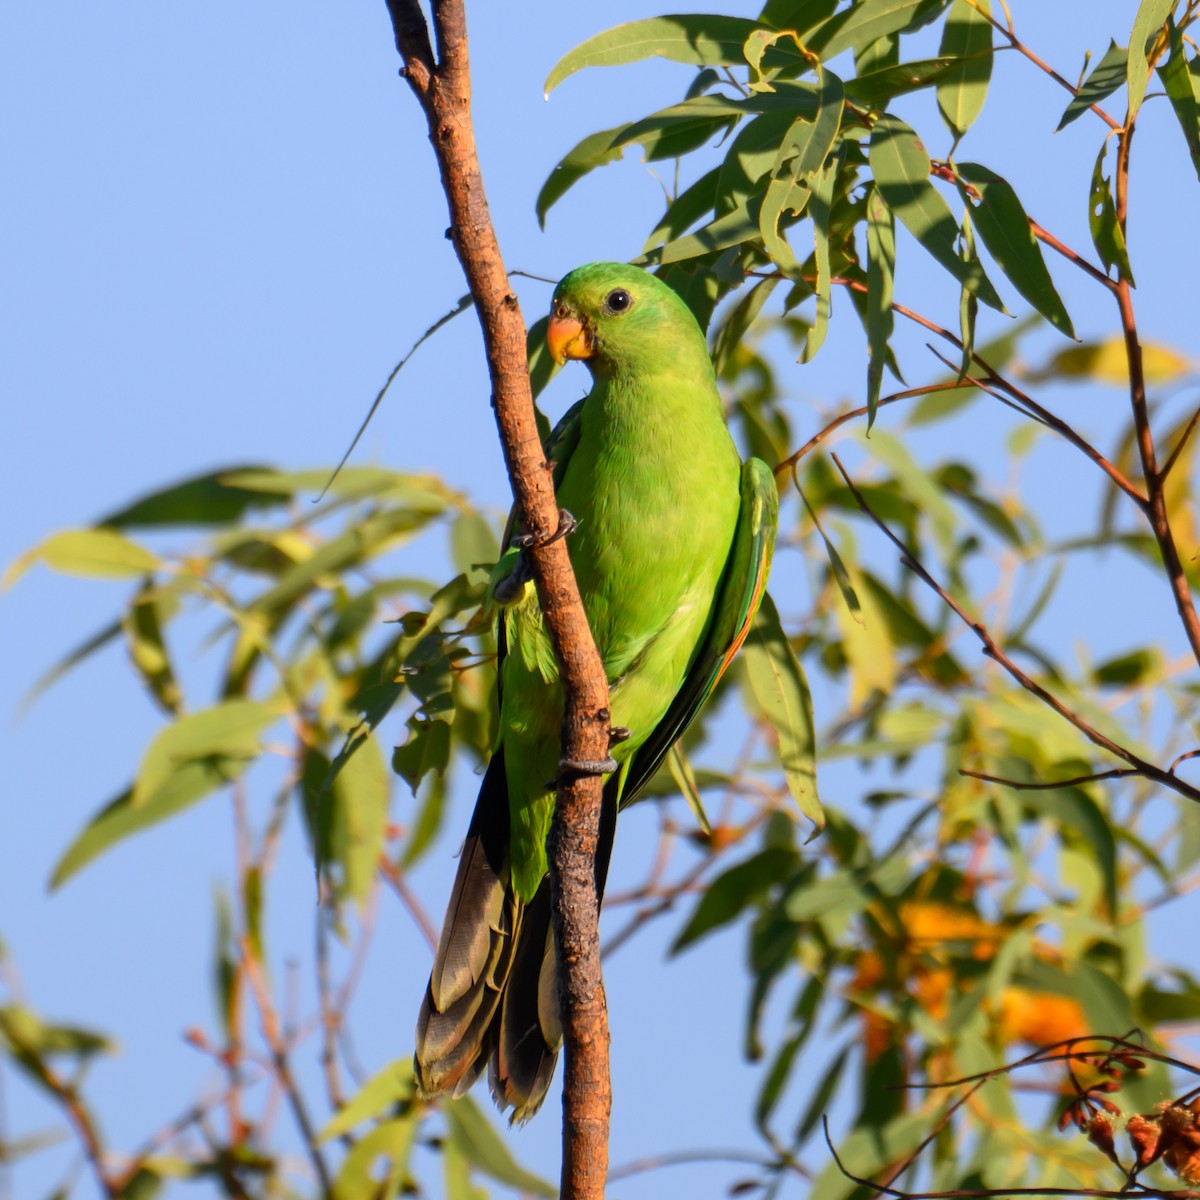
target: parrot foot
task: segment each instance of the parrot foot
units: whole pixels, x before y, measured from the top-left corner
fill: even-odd
[[[585,759],[561,759],[559,765],[559,774],[555,779],[548,781],[545,786],[549,789],[557,789],[560,783],[582,776],[604,775],[619,770],[620,764],[611,757],[599,760]]]
[[[511,544],[523,550],[546,547],[574,532],[578,526],[578,522],[568,510],[560,508],[558,512],[559,524],[555,532],[547,537],[540,537],[527,533],[520,534],[513,537]]]
[[[618,744],[628,740],[631,736],[631,732],[627,727],[619,726],[615,726],[609,729],[610,745]]]
[[[532,579],[532,568],[527,556],[523,553],[518,556],[513,570],[496,583],[492,590],[492,594],[496,602],[502,606],[506,606],[512,603],[518,598],[528,582]]]

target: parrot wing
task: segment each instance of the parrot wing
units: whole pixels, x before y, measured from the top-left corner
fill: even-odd
[[[660,723],[634,755],[620,791],[620,807],[631,805],[659,767],[674,744],[685,733],[746,638],[762,598],[774,548],[778,517],[778,495],[773,474],[763,461],[753,457],[743,464],[741,479],[741,505],[734,538],[718,592],[711,622],[686,678]]]

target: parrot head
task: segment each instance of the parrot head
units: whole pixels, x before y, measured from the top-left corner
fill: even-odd
[[[612,375],[627,371],[653,372],[673,360],[709,360],[704,335],[684,300],[669,286],[642,268],[616,263],[595,263],[577,268],[562,279],[554,291],[546,339],[552,358],[561,365],[570,359],[583,359],[593,374]]]

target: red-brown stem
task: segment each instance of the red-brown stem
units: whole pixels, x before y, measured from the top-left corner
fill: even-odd
[[[1030,217],[1029,222],[1031,230],[1036,238],[1054,250],[1098,282],[1111,290],[1116,286],[1113,280],[1102,271],[1084,258],[1043,227],[1035,220]]]
[[[480,318],[493,393],[492,401],[520,526],[536,539],[549,539],[559,527],[551,474],[538,436],[526,363],[525,326],[516,296],[512,293],[487,206],[473,132],[464,0],[434,0],[432,9],[437,58],[417,0],[387,0],[405,76],[425,115],[450,213],[451,236]],[[562,1200],[597,1200],[604,1195],[611,1097],[608,1061],[609,1031],[599,956],[598,903],[593,864],[598,843],[602,782],[598,776],[574,776],[560,783],[549,844],[551,891],[560,978],[564,1043]],[[563,758],[579,761],[606,759],[611,725],[606,673],[592,638],[563,538],[535,549],[530,557],[540,606],[559,666],[564,695]]]
[[[1077,96],[1080,90],[1054,69],[1017,38],[1015,32],[1002,23],[988,10],[973,0],[966,1],[1005,37],[1011,47],[1020,53],[1071,94]],[[1120,128],[1116,121],[1103,110],[1097,103],[1089,107],[1114,130]]]
[[[1173,534],[1167,509],[1164,482],[1166,473],[1158,470],[1156,448],[1149,418],[1143,360],[1129,279],[1122,276],[1117,280],[1115,291],[1126,352],[1131,404],[1136,442],[1145,480],[1147,501],[1145,512],[1158,546],[1177,610],[1196,662],[1200,666],[1200,621]],[[1126,232],[1130,152],[1134,126],[1132,118],[1127,118],[1127,125],[1119,135],[1115,174],[1115,216],[1123,238]]]
[[[1148,500],[1119,469],[1070,426],[996,371],[976,352],[971,358],[983,369],[987,383],[1016,400],[1021,406],[1074,445],[1106,473],[1118,488],[1128,496],[1145,512]],[[961,340],[948,330],[904,305],[892,302],[892,310],[928,330],[962,351],[963,347]],[[844,277],[832,277],[831,283],[862,293],[866,292],[866,285],[856,280]],[[967,375],[964,380],[969,384],[996,394],[977,380]],[[816,436],[818,441],[830,431],[827,427]],[[798,452],[787,460],[797,459],[802,455]],[[961,380],[954,386],[963,386]],[[957,366],[951,364],[952,369],[957,370]]]
[[[63,1080],[46,1061],[38,1049],[25,1043],[17,1030],[10,1027],[5,1032],[14,1050],[28,1070],[35,1075],[41,1084],[57,1098],[81,1142],[85,1154],[92,1167],[98,1186],[105,1197],[117,1198],[121,1193],[118,1181],[109,1175],[104,1164],[104,1151],[97,1129],[89,1111],[80,1097],[74,1084]]]
[[[830,421],[792,454],[774,467],[774,474],[781,475],[792,469],[796,464],[835,430],[851,420],[866,415],[870,411],[866,405],[841,413]],[[906,399],[947,391],[960,390],[963,385],[958,380],[953,380],[912,388],[882,398],[876,403],[878,408]]]
[[[317,1139],[317,1134],[291,1070],[286,1044],[267,981],[249,938],[240,938],[240,957],[259,1011],[264,1037],[270,1049],[273,1069],[280,1088],[287,1097],[320,1186],[322,1197],[333,1198],[332,1179]]]

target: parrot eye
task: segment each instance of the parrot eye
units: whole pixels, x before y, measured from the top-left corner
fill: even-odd
[[[606,296],[604,304],[605,309],[608,313],[615,314],[621,313],[629,309],[633,302],[631,295],[625,289],[615,289]]]

